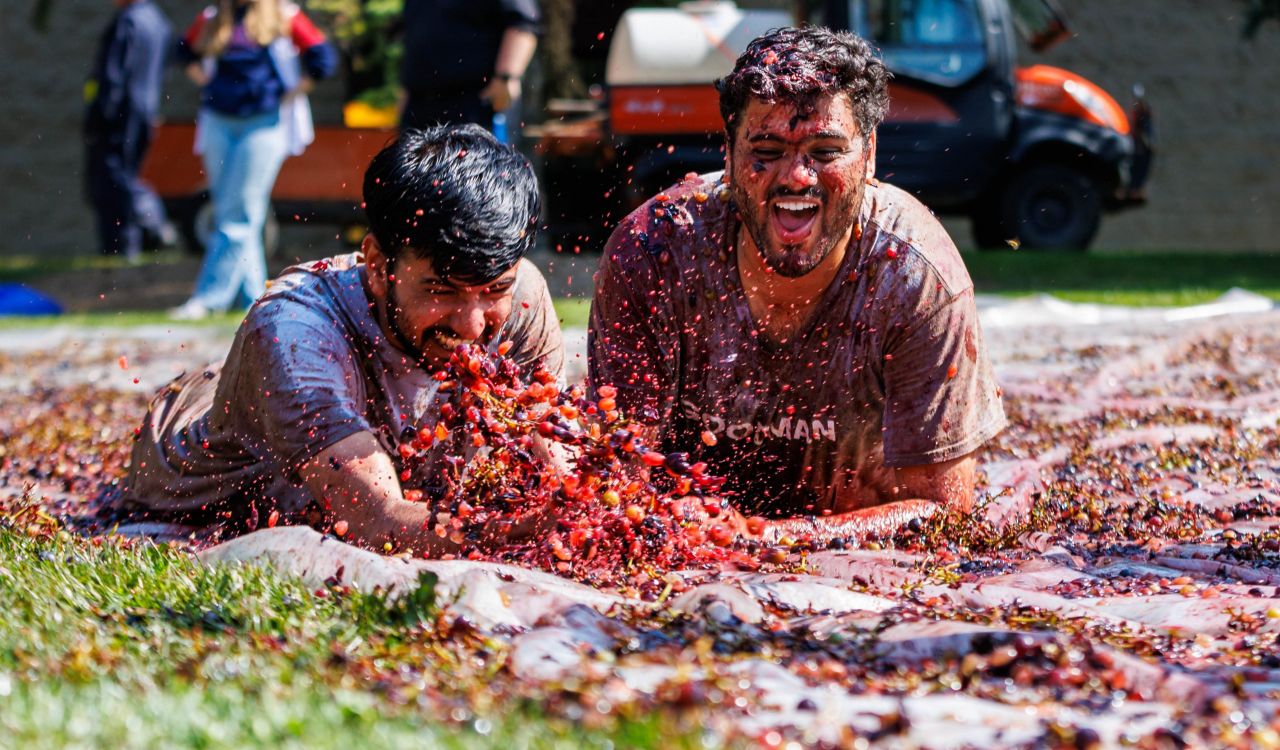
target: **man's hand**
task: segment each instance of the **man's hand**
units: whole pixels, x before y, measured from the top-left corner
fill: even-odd
[[[299,96],[309,95],[315,89],[315,81],[307,76],[302,76],[299,81],[299,85],[295,88],[289,91],[284,95],[283,99],[286,103]]]
[[[969,455],[939,464],[895,469],[895,493],[898,499],[873,507],[831,516],[764,521],[757,519],[749,519],[748,535],[770,543],[786,537],[810,539],[823,542],[838,538],[855,541],[873,537],[887,536],[915,518],[927,518],[947,507],[970,513],[974,506],[974,487],[976,480],[976,457]]]
[[[480,93],[481,99],[489,102],[495,112],[502,112],[509,108],[514,101],[520,97],[522,89],[520,78],[493,78]]]
[[[437,535],[430,506],[405,500],[394,464],[372,433],[360,432],[343,439],[323,451],[303,466],[299,473],[308,489],[317,500],[327,503],[330,518],[347,522],[347,540],[381,552],[388,543],[396,550],[408,548],[426,557],[464,554],[470,550],[466,543]],[[540,512],[529,514],[514,523],[502,521],[493,524],[481,534],[484,541],[507,541],[543,534],[555,526],[554,508],[547,508]]]
[[[904,525],[917,518],[928,518],[939,510],[938,504],[925,500],[904,500],[832,516],[782,519],[778,520],[747,519],[749,535],[767,543],[775,543],[787,538],[825,543],[835,539],[841,539],[856,543],[869,539],[888,536]]]
[[[184,69],[186,76],[197,86],[202,88],[208,84],[210,80],[209,76],[206,72],[203,65],[200,61],[196,61],[187,65]]]
[[[723,505],[719,498],[710,497],[687,496],[673,501],[671,509],[672,515],[678,520],[696,523],[705,526],[716,524],[724,525],[736,534],[746,533],[748,519],[731,506]]]

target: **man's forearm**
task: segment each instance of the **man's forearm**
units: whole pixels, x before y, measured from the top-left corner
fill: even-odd
[[[875,507],[827,517],[793,518],[767,522],[761,536],[763,541],[774,543],[785,538],[825,544],[834,539],[840,539],[858,542],[871,538],[888,536],[905,524],[916,518],[927,518],[940,509],[937,503],[925,500],[906,500]]]
[[[494,72],[499,75],[507,75],[519,78],[523,76],[533,56],[537,43],[537,37],[533,33],[519,29],[507,28],[503,35],[495,62]]]
[[[393,463],[371,432],[362,432],[345,438],[322,452],[302,468],[301,476],[313,496],[325,503],[333,524],[344,523],[346,539],[376,550],[384,550],[387,543],[397,550],[409,548],[428,557],[459,553],[463,547],[461,543],[434,533],[430,506],[405,500]]]

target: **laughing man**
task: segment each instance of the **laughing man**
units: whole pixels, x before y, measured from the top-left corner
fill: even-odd
[[[693,456],[729,478],[725,494],[739,513],[775,519],[765,526],[765,537],[799,533],[830,537],[884,530],[945,505],[968,511],[974,505],[975,451],[1005,426],[999,391],[985,353],[970,278],[951,239],[927,209],[904,191],[875,180],[876,128],[888,110],[887,70],[860,37],[823,28],[780,29],[754,40],[718,86],[726,136],[725,174],[690,178],[636,210],[619,225],[606,246],[596,284],[590,327],[590,377],[592,385],[613,384],[622,408],[649,424],[665,450],[698,446]]]

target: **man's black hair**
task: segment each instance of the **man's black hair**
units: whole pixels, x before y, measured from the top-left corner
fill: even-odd
[[[801,28],[788,27],[772,30],[752,41],[736,62],[733,71],[716,82],[720,97],[720,110],[730,142],[734,140],[739,119],[750,99],[755,98],[772,103],[785,103],[795,106],[803,116],[811,113],[818,97],[842,93],[848,94],[863,137],[868,137],[882,121],[888,109],[888,71],[867,42],[850,32],[810,26]]]
[[[406,250],[430,262],[437,275],[473,285],[490,281],[513,267],[532,247],[541,206],[535,178],[529,162],[514,147],[498,142],[487,130],[472,124],[406,130],[373,158],[364,176],[363,193],[369,228],[390,263]]]

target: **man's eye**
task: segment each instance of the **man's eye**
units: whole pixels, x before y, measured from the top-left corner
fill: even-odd
[[[752,153],[755,158],[762,161],[771,161],[777,159],[782,155],[782,151],[778,149],[754,149]]]
[[[845,152],[841,149],[835,148],[822,148],[814,150],[813,157],[821,161],[832,161],[840,156]]]

